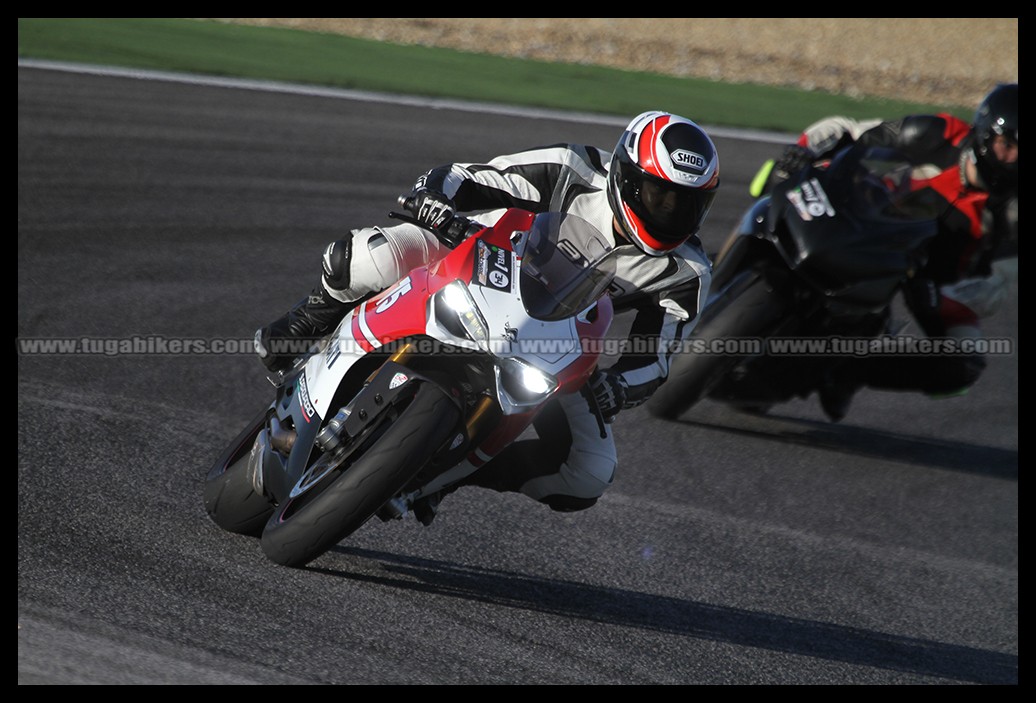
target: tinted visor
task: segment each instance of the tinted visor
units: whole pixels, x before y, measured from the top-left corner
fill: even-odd
[[[1018,150],[1017,131],[1010,132],[1003,129],[1003,134],[996,132],[992,133],[981,143],[977,155],[977,166],[981,177],[990,191],[998,193],[1009,191],[1017,187],[1018,177]]]
[[[683,239],[696,233],[709,210],[716,194],[716,189],[704,190],[678,185],[652,176],[631,167],[625,168],[620,188],[620,197],[645,224],[652,236],[661,241],[668,239]]]

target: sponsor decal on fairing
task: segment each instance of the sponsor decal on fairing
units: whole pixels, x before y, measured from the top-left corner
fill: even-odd
[[[513,277],[513,253],[509,250],[485,244],[482,240],[478,240],[473,277],[473,281],[482,286],[510,293]]]
[[[786,196],[795,208],[802,220],[807,221],[826,215],[830,217],[835,215],[835,211],[822,187],[815,177],[798,187],[788,192]]]
[[[305,373],[303,373],[299,376],[298,385],[298,390],[300,407],[302,411],[304,419],[308,424],[316,413],[314,406],[311,400]]]

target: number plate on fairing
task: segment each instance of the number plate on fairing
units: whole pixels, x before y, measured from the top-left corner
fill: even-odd
[[[478,285],[500,291],[511,292],[514,278],[513,253],[506,249],[486,244],[483,240],[478,240],[475,255],[472,282]]]

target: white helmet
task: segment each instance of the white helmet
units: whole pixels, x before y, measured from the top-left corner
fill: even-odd
[[[648,255],[661,256],[678,247],[699,230],[714,200],[720,182],[718,155],[713,142],[703,129],[690,120],[665,112],[653,111],[643,113],[632,120],[623,133],[614,151],[609,170],[608,198],[612,210],[628,238]]]

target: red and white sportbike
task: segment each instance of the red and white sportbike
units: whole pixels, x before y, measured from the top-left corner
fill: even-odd
[[[450,226],[476,231],[442,259],[421,267],[349,313],[334,332],[275,380],[277,397],[229,445],[207,475],[204,496],[207,512],[223,530],[260,537],[264,554],[281,565],[301,566],[320,556],[376,515],[386,520],[402,516],[421,498],[464,477],[448,473],[464,460],[479,467],[517,438],[553,396],[580,392],[595,367],[614,312],[606,292],[615,272],[610,242],[587,221],[572,215],[511,209],[489,229],[458,216]]]

